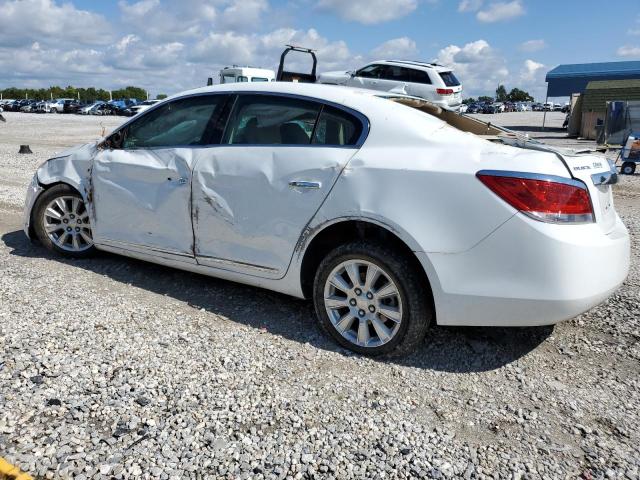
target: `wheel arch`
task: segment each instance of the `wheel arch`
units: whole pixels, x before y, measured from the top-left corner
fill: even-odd
[[[40,197],[48,190],[58,185],[67,185],[78,193],[86,202],[87,200],[81,189],[77,186],[72,183],[74,182],[64,181],[59,179],[55,180],[50,183],[45,183],[38,178],[38,184],[40,188],[37,194],[33,199],[29,213],[28,236],[31,239],[35,238],[34,224],[33,217],[36,205]]]
[[[343,218],[325,225],[317,230],[307,242],[300,264],[300,281],[301,289],[305,298],[310,298],[312,294],[314,277],[320,263],[326,254],[338,246],[353,240],[367,240],[377,242],[383,242],[396,248],[404,253],[419,273],[430,299],[432,309],[435,315],[432,284],[427,273],[412,249],[406,241],[402,239],[400,235],[386,225],[371,219],[355,219]]]

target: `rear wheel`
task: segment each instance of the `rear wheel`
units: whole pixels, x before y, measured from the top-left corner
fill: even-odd
[[[95,251],[92,235],[91,225],[87,208],[80,194],[68,185],[60,184],[52,187],[41,194],[34,207],[32,220],[35,233],[42,244],[50,250],[63,255],[73,257],[84,257],[92,255]]]
[[[624,162],[621,168],[621,171],[623,174],[632,175],[634,174],[636,168],[636,164],[633,162]]]
[[[314,304],[322,328],[341,345],[356,352],[374,356],[387,354],[392,355],[403,355],[415,349],[423,340],[432,318],[432,314],[429,301],[430,293],[412,263],[401,253],[369,242],[353,242],[337,248],[327,255],[318,268],[314,283]]]

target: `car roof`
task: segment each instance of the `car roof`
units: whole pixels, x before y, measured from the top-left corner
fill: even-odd
[[[178,98],[184,96],[197,94],[222,92],[233,93],[277,93],[289,95],[296,95],[310,97],[329,102],[341,104],[345,102],[354,103],[360,103],[363,98],[379,97],[382,92],[373,90],[332,85],[291,82],[241,82],[239,83],[217,84],[187,91],[175,95],[169,98]]]
[[[428,70],[435,70],[439,72],[451,71],[452,69],[442,65],[432,62],[425,62],[409,60],[380,60],[382,61],[371,62],[374,63],[381,63],[389,65],[404,66],[409,66],[423,69]]]

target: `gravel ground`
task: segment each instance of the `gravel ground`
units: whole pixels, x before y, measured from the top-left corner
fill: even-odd
[[[322,336],[316,325],[311,304],[269,292],[106,254],[90,260],[74,261],[57,258],[26,239],[20,230],[23,191],[37,165],[64,147],[100,135],[100,121],[109,130],[123,120],[6,113],[7,123],[0,127],[0,456],[41,478],[471,478],[640,478],[640,176],[624,177],[615,190],[616,206],[628,227],[633,239],[632,268],[628,281],[608,301],[584,315],[551,328],[434,328],[428,341],[412,356],[395,361],[378,361],[350,354]],[[29,143],[35,155],[16,155],[19,143]]]

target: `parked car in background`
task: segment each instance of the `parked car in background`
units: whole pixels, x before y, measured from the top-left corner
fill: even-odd
[[[540,103],[533,103],[531,107],[532,111],[543,111],[544,109],[543,105]]]
[[[29,113],[36,110],[35,109],[37,104],[37,100],[25,100],[20,107],[20,112]]]
[[[462,102],[462,86],[451,69],[447,67],[433,63],[395,60],[391,61],[377,61],[353,72],[329,72],[320,74],[317,79],[317,83],[340,85],[404,94],[425,99],[441,107],[452,109],[458,109]]]
[[[63,113],[69,114],[73,113],[77,113],[84,105],[80,101],[73,99],[69,99],[71,100],[65,100],[63,103]]]
[[[571,106],[569,102],[567,102],[562,106],[561,110],[563,113],[567,113],[570,112],[571,108]]]
[[[530,105],[529,105],[526,103],[522,102],[518,102],[515,106],[515,111],[520,112],[530,111],[531,109]]]
[[[482,113],[483,108],[483,105],[476,103],[467,106],[467,111],[465,112],[469,114]]]
[[[276,76],[273,70],[251,67],[231,66],[233,67],[224,67],[219,74],[220,84],[250,82],[268,82],[275,81]]]
[[[485,114],[491,114],[500,113],[500,111],[499,107],[494,104],[488,103],[487,103],[483,105],[482,109],[482,113]]]
[[[611,186],[618,177],[604,158],[590,154],[572,154],[520,137],[496,126],[435,107],[429,102],[404,96],[322,85],[273,82],[258,84],[218,85],[182,93],[124,123],[105,139],[58,154],[38,168],[26,193],[24,232],[57,254],[81,258],[103,250],[314,300],[320,326],[342,346],[364,354],[404,354],[421,344],[431,324],[448,325],[503,326],[547,325],[574,317],[604,301],[626,279],[630,261],[630,236],[613,206]]]
[[[466,113],[468,109],[468,105],[466,104],[461,104],[459,108],[459,112],[462,113]]]
[[[161,101],[162,100],[147,100],[140,103],[136,105],[131,106],[125,109],[125,115],[129,116],[133,116],[142,112]]]
[[[44,100],[37,103],[35,108],[35,112],[38,113],[50,113],[52,104],[53,104],[53,101]]]
[[[554,103],[552,111],[562,111],[563,107],[563,105],[559,104],[555,104]]]
[[[67,98],[60,98],[56,100],[51,104],[50,108],[50,112],[53,113],[63,113],[64,111],[64,106],[65,102],[71,101],[75,101],[75,99]]]
[[[97,101],[95,102],[94,102],[84,106],[77,111],[77,113],[84,115],[86,115],[90,114],[91,110],[99,105],[106,103],[103,101]]]

